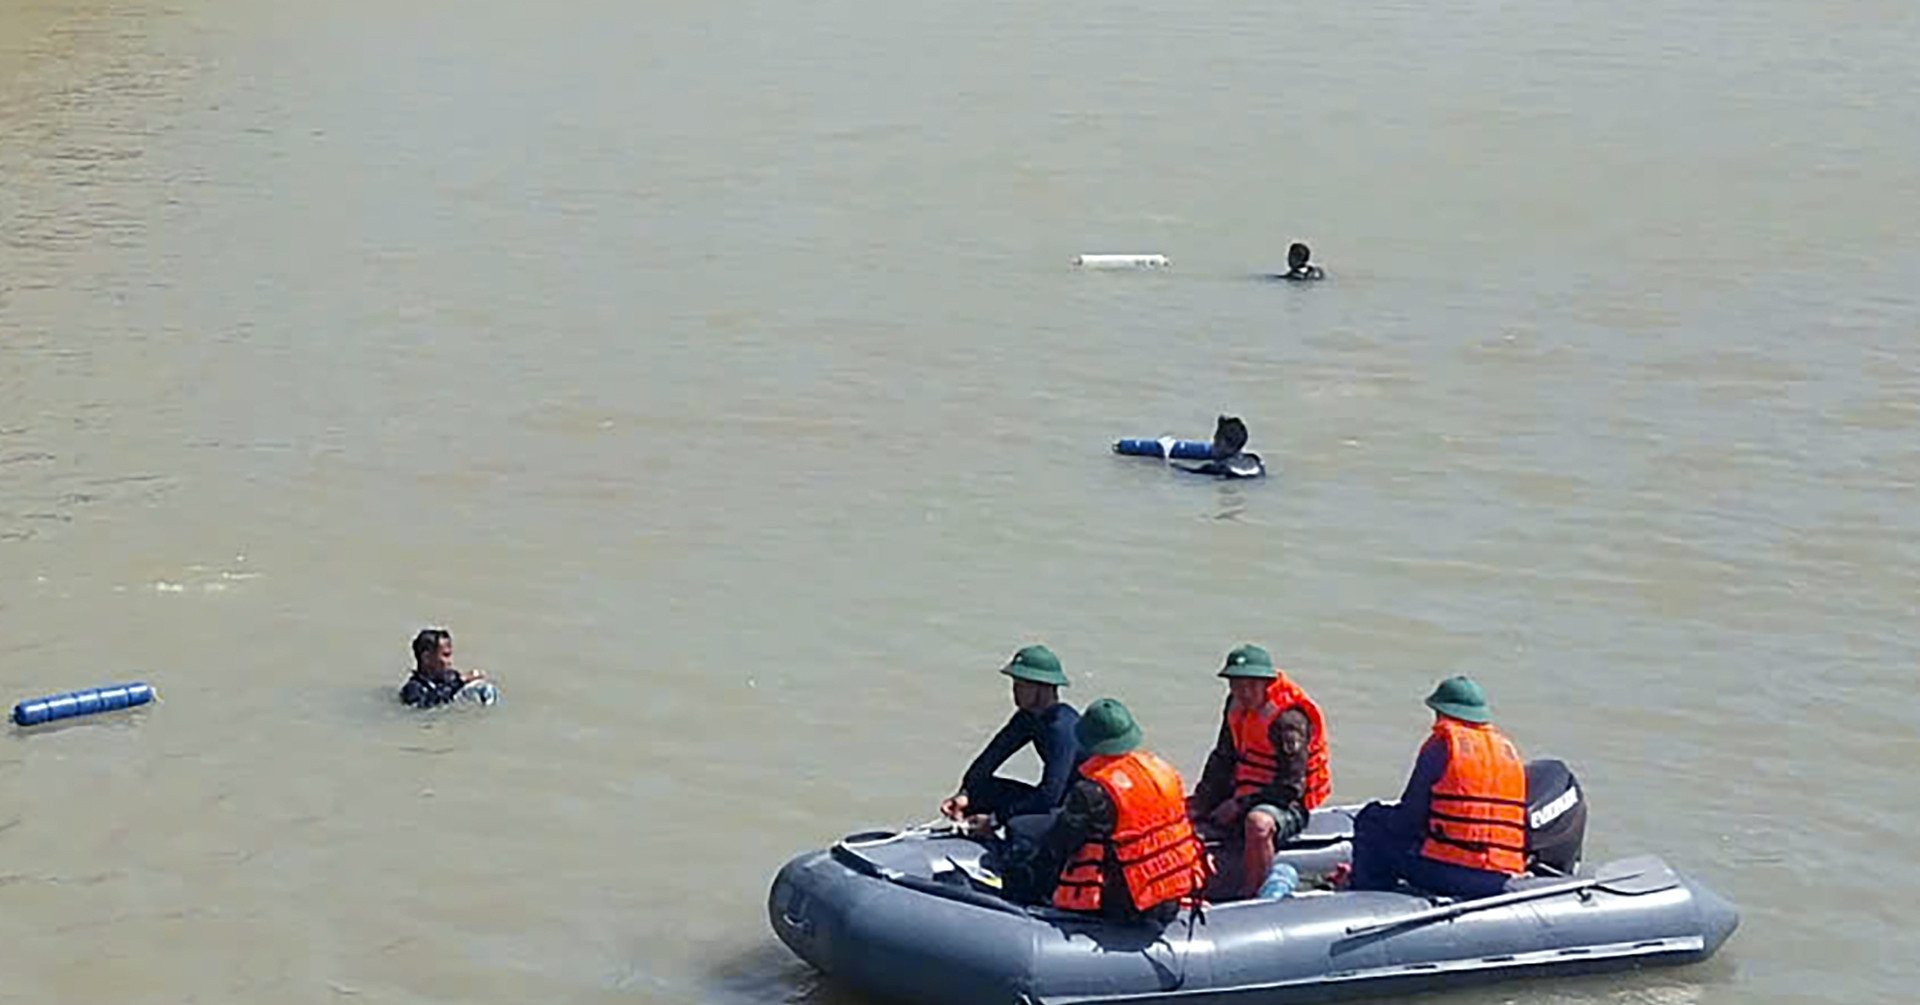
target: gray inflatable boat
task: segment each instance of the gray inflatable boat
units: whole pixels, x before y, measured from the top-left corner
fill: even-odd
[[[1562,877],[1518,878],[1499,896],[1457,902],[1410,892],[1303,892],[1284,899],[1217,903],[1164,927],[1111,922],[1047,908],[1017,906],[999,898],[984,884],[983,845],[961,837],[907,831],[862,833],[789,861],[774,879],[768,903],[772,929],[794,953],[838,983],[885,1000],[925,1005],[1087,1005],[1245,1001],[1264,1005],[1399,993],[1519,978],[1694,963],[1712,955],[1739,924],[1734,906],[1653,856],[1622,859]],[[1349,856],[1353,806],[1317,810],[1307,831],[1280,854],[1304,875],[1322,874]]]

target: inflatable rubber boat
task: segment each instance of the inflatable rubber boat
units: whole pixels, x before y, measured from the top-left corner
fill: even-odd
[[[1404,892],[1307,891],[1279,900],[1232,901],[1186,912],[1170,925],[1123,923],[1005,901],[993,893],[986,846],[971,839],[932,831],[865,832],[793,859],[776,874],[767,902],[773,931],[794,953],[838,983],[881,999],[923,1005],[1117,1005],[1243,1001],[1266,1005],[1407,992],[1520,978],[1692,963],[1709,958],[1736,929],[1739,914],[1728,902],[1652,855],[1623,859],[1564,875],[1516,878],[1499,896],[1459,901]],[[1316,809],[1308,829],[1279,854],[1304,875],[1323,874],[1348,858],[1355,806]]]

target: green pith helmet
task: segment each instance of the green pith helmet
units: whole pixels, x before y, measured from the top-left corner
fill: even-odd
[[[1019,649],[1001,672],[1016,679],[1062,687],[1068,686],[1068,680],[1056,655],[1047,646],[1035,644]]]
[[[1082,715],[1075,727],[1076,740],[1083,750],[1093,755],[1117,755],[1132,751],[1140,745],[1142,736],[1141,730],[1124,704],[1112,698],[1103,698],[1092,703]]]
[[[1270,655],[1267,650],[1257,645],[1247,644],[1233,650],[1228,656],[1225,664],[1218,676],[1230,678],[1237,677],[1246,677],[1266,679],[1276,679],[1277,673]]]
[[[1453,676],[1440,682],[1425,702],[1427,706],[1444,715],[1470,723],[1486,723],[1491,719],[1484,692],[1478,684],[1467,676]]]

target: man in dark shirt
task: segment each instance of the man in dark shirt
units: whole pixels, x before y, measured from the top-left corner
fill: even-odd
[[[486,679],[480,671],[464,673],[453,666],[453,644],[450,632],[443,629],[425,629],[417,634],[412,644],[416,667],[400,689],[400,700],[409,706],[425,708],[450,702],[469,684]]]
[[[1230,840],[1243,837],[1243,866],[1237,896],[1251,896],[1259,889],[1271,867],[1277,847],[1299,834],[1309,819],[1307,800],[1309,755],[1313,732],[1312,720],[1299,704],[1276,706],[1274,684],[1282,677],[1264,648],[1248,644],[1232,651],[1219,675],[1229,680],[1229,691],[1218,736],[1189,802],[1190,814],[1213,836]],[[1263,738],[1243,735],[1265,723]]]
[[[983,834],[1015,817],[1050,813],[1061,805],[1079,758],[1074,729],[1080,718],[1075,708],[1059,700],[1059,689],[1069,684],[1056,655],[1043,644],[1021,648],[1000,672],[1012,678],[1014,713],[965,771],[959,790],[940,805],[942,816],[964,823],[971,832]],[[1016,751],[1033,744],[1043,764],[1041,781],[1036,785],[999,777],[995,773]]]

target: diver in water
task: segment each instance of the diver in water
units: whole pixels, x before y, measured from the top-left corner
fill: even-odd
[[[444,629],[428,628],[418,633],[411,644],[417,666],[400,689],[399,698],[405,705],[426,708],[461,700],[490,704],[497,700],[498,691],[482,671],[460,671],[453,666],[453,643],[450,632]]]
[[[1218,418],[1211,449],[1211,459],[1198,466],[1174,465],[1184,471],[1216,477],[1242,479],[1263,477],[1266,472],[1260,455],[1243,450],[1248,440],[1248,431],[1243,421],[1237,417],[1222,415]]]
[[[1325,279],[1325,272],[1320,267],[1309,263],[1311,251],[1305,243],[1295,242],[1289,248],[1288,257],[1289,271],[1275,278],[1293,282],[1316,281]]]

